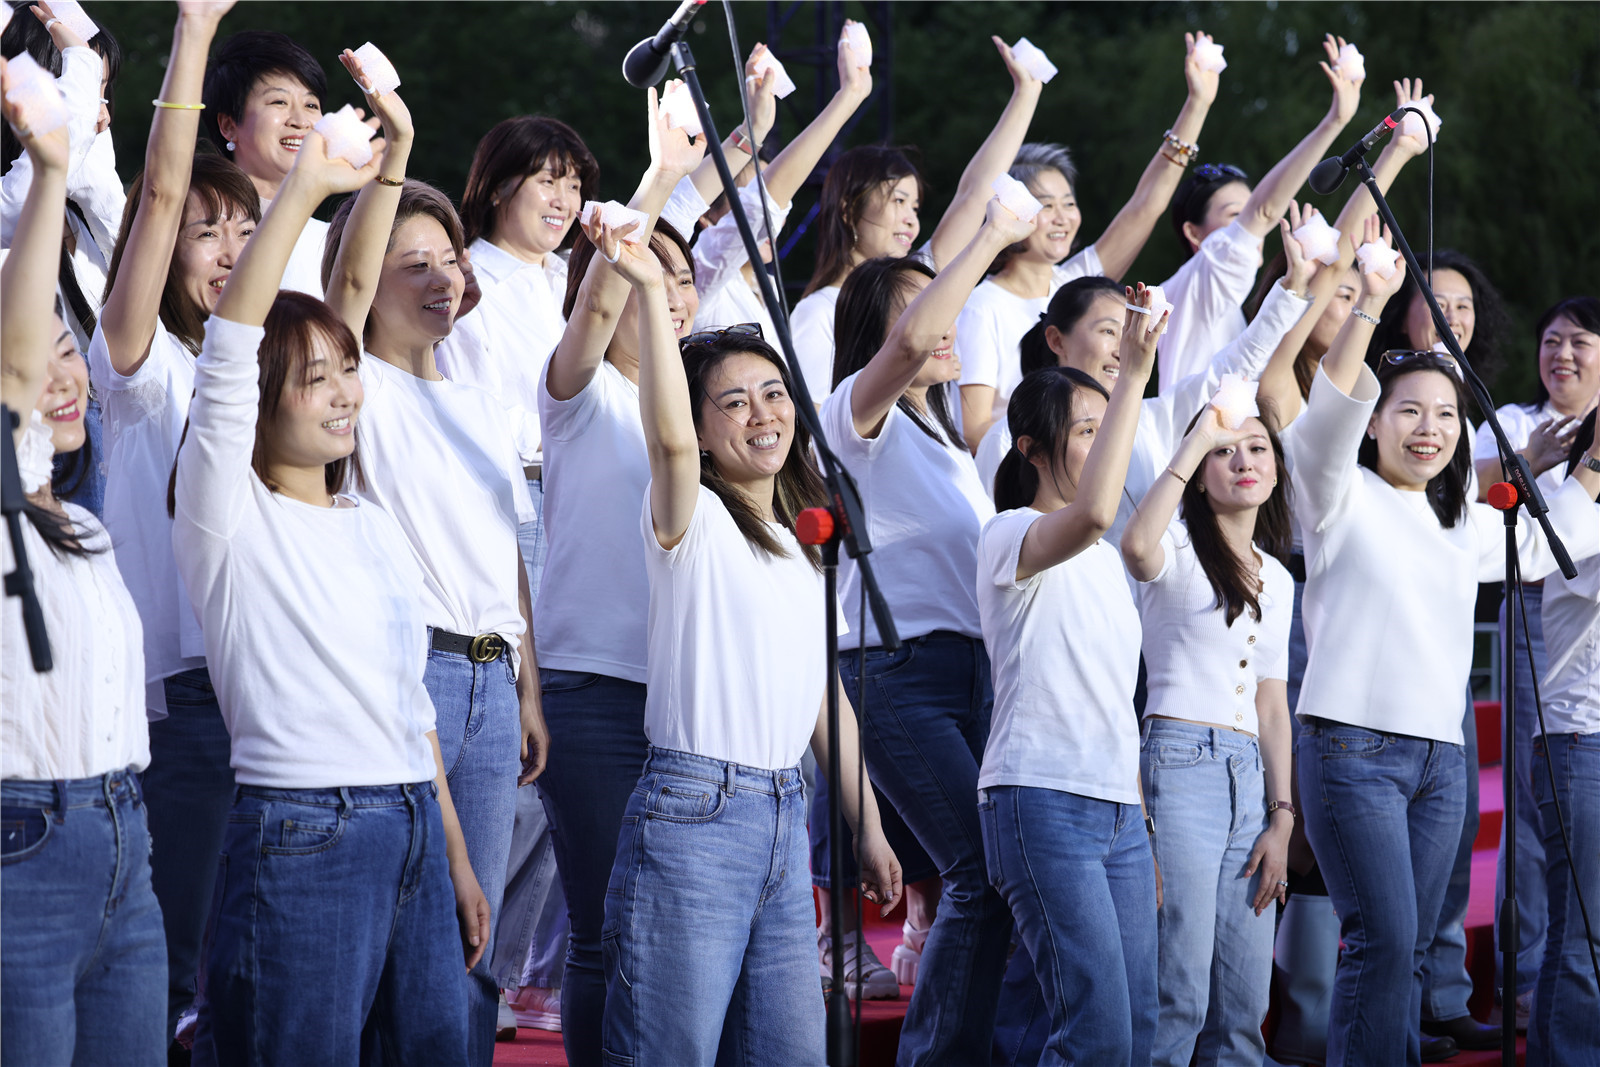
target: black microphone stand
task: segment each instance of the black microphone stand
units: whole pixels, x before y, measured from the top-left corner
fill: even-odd
[[[20,598],[24,628],[34,670],[40,674],[53,670],[53,659],[45,621],[28,561],[21,523],[26,496],[23,491],[13,437],[14,428],[19,424],[19,416],[7,407],[0,405],[0,486],[0,511],[4,514],[15,561],[15,569],[4,577],[4,594]]]
[[[1506,550],[1506,589],[1508,605],[1512,603],[1513,585],[1520,585],[1516,536],[1516,506],[1524,507],[1540,526],[1564,577],[1576,578],[1576,568],[1549,520],[1548,509],[1526,459],[1512,449],[1486,385],[1468,362],[1431,289],[1431,282],[1410,248],[1365,158],[1358,158],[1353,168],[1370,192],[1427,304],[1437,333],[1456,363],[1497,442],[1505,478],[1516,490],[1516,504],[1505,510]],[[1518,944],[1515,889],[1515,849],[1505,850],[1505,881],[1500,910],[1502,1033],[1502,1060],[1506,1067],[1516,1067],[1515,987]],[[1507,827],[1516,827],[1516,745],[1514,679],[1508,672],[1503,687],[1503,738],[1502,747],[1504,822]],[[1515,670],[1517,611],[1508,609],[1503,659],[1508,671]]]
[[[827,677],[826,682],[829,752],[827,773],[830,791],[829,822],[832,870],[844,871],[844,830],[839,746],[838,651],[836,568],[840,543],[857,563],[883,648],[898,649],[900,640],[869,559],[871,548],[858,488],[829,446],[797,359],[785,307],[777,296],[768,271],[756,269],[755,275],[777,331],[778,345],[788,363],[797,412],[813,436],[829,498],[828,510],[834,521],[834,532],[823,544],[827,649]],[[723,152],[697,73],[694,59],[686,41],[673,44],[671,57],[694,99],[707,147],[714,161],[751,264],[761,264],[760,247],[738,196],[738,187]],[[851,1039],[851,1020],[843,969],[843,953],[836,948],[833,954],[833,986],[828,1000],[827,1061],[830,1067],[854,1067],[857,1051]],[[830,899],[833,929],[840,932],[844,925],[844,887],[836,881]]]

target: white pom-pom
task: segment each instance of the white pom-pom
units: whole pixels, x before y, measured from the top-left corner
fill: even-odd
[[[1384,280],[1390,279],[1398,268],[1401,257],[1399,252],[1379,242],[1366,242],[1355,251],[1360,272],[1364,274],[1374,273]]]
[[[1005,173],[1001,173],[992,184],[993,191],[997,196],[1001,205],[1009,210],[1024,222],[1032,221],[1042,209],[1042,204],[1034,197],[1025,184]]]
[[[682,128],[689,137],[699,136],[703,130],[692,94],[683,82],[675,80],[668,85],[660,101],[660,110],[670,128]]]
[[[769,51],[765,51],[755,64],[755,75],[750,79],[753,88],[769,69],[775,72],[774,87],[774,95],[779,99],[785,98],[796,90],[796,85],[788,75],[782,63]]]
[[[1226,68],[1228,64],[1223,55],[1223,46],[1208,39],[1197,42],[1193,51],[1194,56],[1201,69],[1210,72],[1220,72]]]
[[[353,52],[354,57],[359,61],[367,82],[361,86],[365,92],[375,96],[394,91],[400,86],[401,80],[394,66],[377,46],[369,41]]]
[[[1173,304],[1167,299],[1161,285],[1146,287],[1150,297],[1150,307],[1149,311],[1152,324],[1158,321],[1164,313],[1168,312],[1173,308]]]
[[[1340,48],[1334,67],[1352,81],[1363,81],[1366,76],[1364,57],[1353,43],[1346,43]]]
[[[338,111],[324,115],[313,127],[325,140],[328,159],[345,159],[353,167],[358,169],[366,165],[373,157],[373,151],[369,143],[374,133],[373,129],[364,124],[350,105],[346,105]]]
[[[55,79],[26,52],[21,52],[7,63],[11,86],[4,97],[17,108],[18,127],[33,136],[48,134],[66,124],[69,117],[68,108]]]
[[[598,210],[600,221],[614,229],[632,222],[638,225],[622,239],[631,243],[643,242],[645,235],[645,227],[648,222],[647,214],[630,208],[619,202],[612,200],[603,202],[589,201],[585,203],[579,217],[580,224],[587,226],[591,225],[594,215]]]
[[[871,40],[866,28],[862,23],[852,22],[845,26],[842,37],[849,45],[858,66],[871,67],[873,52]]]
[[[1292,232],[1292,238],[1299,243],[1306,258],[1316,260],[1326,265],[1331,265],[1339,259],[1340,231],[1326,222],[1322,214],[1313,209],[1303,224]]]
[[[1029,41],[1026,37],[1021,37],[1011,48],[1013,58],[1026,70],[1041,82],[1048,83],[1058,72],[1058,68],[1050,62],[1045,53]]]
[[[1210,406],[1216,409],[1222,424],[1232,430],[1238,430],[1248,418],[1260,415],[1257,399],[1259,383],[1231,373],[1223,375],[1218,388],[1210,401]]]
[[[1401,125],[1401,134],[1424,140],[1436,141],[1442,121],[1433,110],[1430,99],[1412,101],[1406,106],[1418,108],[1424,116],[1420,119],[1417,114],[1407,111]],[[1427,136],[1424,136],[1424,119],[1426,120]]]
[[[76,0],[59,0],[49,5],[54,17],[58,18],[70,29],[81,37],[86,43],[99,33],[99,27]]]

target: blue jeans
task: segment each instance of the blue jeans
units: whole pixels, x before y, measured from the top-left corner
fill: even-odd
[[[1539,973],[1528,1037],[1529,1064],[1535,1067],[1589,1067],[1600,1062],[1600,997],[1589,953],[1600,955],[1600,937],[1590,944],[1576,898],[1581,891],[1592,925],[1600,922],[1600,796],[1600,733],[1547,735],[1551,768],[1545,764],[1545,741],[1533,741],[1532,784],[1543,820],[1549,921],[1545,956]],[[1558,800],[1573,852],[1570,864],[1555,810]]]
[[[1516,737],[1515,768],[1516,792],[1515,830],[1503,821],[1496,875],[1495,959],[1497,976],[1501,970],[1500,903],[1504,898],[1506,849],[1515,848],[1516,875],[1515,896],[1518,940],[1516,989],[1519,995],[1535,988],[1544,955],[1548,915],[1545,866],[1546,854],[1540,809],[1532,788],[1531,756],[1532,740],[1539,732],[1532,673],[1528,670],[1530,659],[1542,683],[1547,661],[1542,629],[1542,584],[1523,588],[1527,611],[1527,629],[1522,628],[1520,609],[1518,613],[1516,670],[1507,665],[1505,675],[1515,686]],[[1507,602],[1502,603],[1500,618],[1502,640],[1507,622]]]
[[[518,542],[528,578],[532,603],[536,602],[547,554],[547,538],[543,517],[544,493],[541,480],[528,478],[526,485],[537,515],[534,520],[518,525]]]
[[[501,915],[492,946],[491,974],[500,988],[512,990],[525,985],[543,988],[559,987],[567,952],[568,924],[566,905],[556,866],[552,829],[538,786],[518,788],[515,819]]]
[[[982,832],[977,813],[977,777],[988,736],[993,697],[984,642],[947,631],[906,641],[895,653],[868,648],[865,659],[868,688],[861,732],[868,774],[936,864],[943,881],[940,905],[922,951],[922,961],[899,1041],[899,1064],[981,1063],[987,1058],[1012,926],[1009,908],[989,881],[984,862]],[[852,704],[861,708],[857,653],[840,656],[841,677]]]
[[[52,782],[11,779],[0,783],[0,1060],[7,1064],[123,1064],[155,1067],[165,1063],[170,1032],[163,1032],[166,966],[160,911],[151,888],[146,816],[137,778],[119,770],[101,777]]]
[[[547,668],[540,671],[544,713],[555,756],[538,782],[550,824],[570,925],[570,933],[561,996],[563,1044],[571,1067],[594,1067],[602,1062],[602,1030],[607,994],[601,939],[605,919],[606,895],[625,809],[645,764],[648,748],[644,732],[645,685],[596,674]]]
[[[492,912],[488,944],[493,946],[494,926],[499,920],[514,823],[518,775],[520,771],[520,709],[509,655],[478,665],[462,654],[430,650],[423,681],[435,705],[437,733],[451,796],[473,871]],[[492,1061],[500,989],[490,971],[491,952],[485,951],[467,980],[468,1062],[477,1067],[489,1067]]]
[[[1266,1051],[1260,1027],[1268,1009],[1276,908],[1257,916],[1252,904],[1261,876],[1244,874],[1258,838],[1268,828],[1263,766],[1256,739],[1248,734],[1162,719],[1145,721],[1141,758],[1146,803],[1158,830],[1153,842],[1163,878],[1163,901],[1159,911],[1159,1007],[1153,1063],[1174,1066],[1260,1063]]]
[[[1474,703],[1469,689],[1467,694],[1463,724],[1466,797],[1463,821],[1435,933],[1422,961],[1422,1020],[1444,1022],[1469,1015],[1468,1002],[1474,989],[1466,964],[1467,945],[1465,924],[1470,898],[1472,854],[1479,827],[1479,751]]]
[[[440,813],[432,781],[406,785],[290,790],[243,786],[229,817],[195,1058],[225,1064],[348,1064],[372,1062],[459,1064],[466,1062],[467,1018],[463,957]]]
[[[1340,959],[1330,1013],[1328,1067],[1420,1063],[1421,964],[1435,931],[1460,834],[1466,798],[1466,770],[1462,746],[1402,735],[1379,733],[1352,725],[1313,719],[1303,721],[1295,748],[1306,830],[1340,921],[1344,950]]]
[[[829,810],[831,802],[831,793],[827,778],[827,765],[813,760],[815,771],[808,791],[809,837],[809,860],[813,886],[830,890],[835,884],[831,861]],[[887,842],[901,863],[904,884],[910,884],[934,877],[938,872],[938,867],[919,842],[896,808],[869,773],[869,779],[880,814],[881,828]],[[853,835],[846,824],[844,830],[845,872],[837,881],[848,889],[855,887],[859,880],[854,853]],[[841,656],[841,676],[847,673]]]
[[[168,972],[165,1032],[170,1043],[179,1015],[194,1002],[206,923],[213,901],[218,862],[236,785],[230,763],[232,745],[206,668],[195,668],[166,678],[164,684],[169,717],[149,724],[151,762],[141,777],[149,819],[151,880],[164,923]]]
[[[979,808],[989,873],[1010,907],[1050,1011],[1050,1035],[1041,1064],[1143,1064],[1151,1061],[1157,1018],[1157,912],[1152,852],[1139,808],[1045,788],[1002,786],[980,792]]]
[[[604,1025],[605,1063],[626,1065],[819,1064],[825,1062],[823,1006],[817,983],[813,896],[806,876],[806,815],[799,769],[765,770],[654,747],[628,801],[606,897],[604,949],[608,988]]]

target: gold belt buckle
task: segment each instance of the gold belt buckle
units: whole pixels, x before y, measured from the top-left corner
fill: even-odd
[[[473,662],[481,664],[490,662],[500,657],[506,648],[504,642],[499,634],[491,632],[474,637],[469,648],[469,657]]]

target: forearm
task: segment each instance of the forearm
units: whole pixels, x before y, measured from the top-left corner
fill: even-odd
[[[434,755],[436,771],[434,781],[445,836],[446,850],[450,871],[453,877],[462,872],[471,872],[470,861],[457,814],[454,807],[436,730],[427,734]]]
[[[841,89],[811,123],[806,126],[778,155],[770,165],[762,168],[763,181],[773,199],[780,205],[787,205],[865,98]]]
[[[27,414],[37,402],[43,386],[49,355],[54,346],[52,306],[54,301],[61,246],[66,193],[66,167],[51,165],[36,168],[20,213],[9,254],[0,273],[0,298],[6,313],[0,320],[0,366],[3,370],[3,394],[6,405],[23,414],[21,429],[27,426]]]
[[[1334,385],[1343,393],[1350,395],[1359,378],[1375,326],[1354,312],[1361,311],[1375,321],[1379,318],[1386,298],[1363,293],[1357,300],[1351,313],[1321,361],[1323,371]]]
[[[851,831],[859,838],[870,832],[880,832],[880,818],[873,789],[863,777],[864,770],[860,756],[858,723],[852,708],[841,686],[838,695],[840,708],[839,721],[839,746],[840,788],[836,798],[842,807],[845,820]],[[829,765],[829,738],[826,701],[819,713],[812,739],[812,753],[825,774]]]
[[[338,253],[326,287],[325,301],[346,323],[357,338],[361,338],[382,271],[382,266],[402,193],[403,188],[374,181],[362,188],[346,221]],[[411,147],[410,138],[389,144],[380,172],[381,176],[394,181],[403,181]]]
[[[144,194],[147,200],[176,188],[180,205],[187,188],[200,117],[199,109],[157,107],[154,112],[147,148],[144,173]],[[167,103],[198,104],[201,100],[207,56],[217,25],[216,19],[181,14],[176,25],[172,48],[159,99]]]
[[[1255,237],[1263,237],[1285,212],[1289,201],[1306,181],[1312,169],[1326,154],[1334,139],[1346,124],[1332,110],[1263,178],[1252,193],[1239,217],[1240,224]]]
[[[1167,145],[1163,139],[1141,176],[1133,194],[1094,245],[1107,276],[1116,279],[1124,275],[1139,255],[1153,230],[1165,213],[1171,199],[1187,170],[1169,159]],[[1196,143],[1211,104],[1190,94],[1171,128],[1173,136],[1183,141]]]
[[[1181,441],[1168,466],[1157,478],[1138,505],[1123,534],[1120,548],[1127,567],[1136,580],[1151,581],[1159,573],[1164,561],[1162,538],[1177,513],[1187,481],[1195,474],[1207,451],[1207,443],[1191,433]]]
[[[229,321],[249,325],[263,324],[277,296],[285,269],[298,238],[322,198],[297,178],[298,171],[290,171],[256,232],[247,243],[219,299],[215,314]]]
[[[1335,227],[1353,241],[1359,241],[1365,219],[1376,213],[1376,205],[1366,184],[1360,181],[1335,221]],[[1399,172],[1410,158],[1410,154],[1398,149],[1392,142],[1384,148],[1371,168],[1380,192],[1387,194]],[[1343,264],[1348,265],[1349,260],[1342,260]],[[1349,255],[1353,260],[1353,250]]]
[[[981,224],[990,188],[996,178],[1009,168],[1025,138],[1039,99],[1041,83],[1033,82],[1016,86],[997,124],[964,169],[951,205],[941,219],[930,241],[930,249],[936,270],[941,270],[956,253],[968,243]]]
[[[1292,735],[1284,681],[1260,681],[1258,692],[1261,698],[1257,703],[1259,742],[1264,774],[1266,801],[1292,802]],[[1292,814],[1280,810],[1271,813],[1269,819],[1274,826],[1280,821],[1292,819]],[[1283,829],[1290,828],[1286,822]]]

